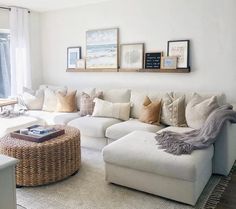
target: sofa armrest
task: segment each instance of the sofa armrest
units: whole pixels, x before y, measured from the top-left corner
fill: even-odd
[[[227,122],[223,127],[220,133],[217,137],[217,139],[214,145],[213,167],[213,173],[218,174],[224,175],[228,175],[236,159],[236,124],[234,123]]]
[[[236,103],[232,103],[234,104],[230,104],[233,106],[233,110],[236,111]]]

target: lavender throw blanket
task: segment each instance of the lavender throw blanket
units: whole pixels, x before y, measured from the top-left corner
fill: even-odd
[[[188,132],[184,133],[179,133],[168,131],[156,134],[155,138],[160,146],[159,148],[163,149],[167,152],[176,155],[187,154],[191,154],[193,150],[202,149],[209,147],[210,145],[214,143],[221,129],[226,122],[229,121],[236,124],[236,112],[231,109],[234,108],[230,105],[223,105],[212,112],[207,119],[201,129]]]

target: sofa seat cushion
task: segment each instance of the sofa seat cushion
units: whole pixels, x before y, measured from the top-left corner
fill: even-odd
[[[105,132],[108,127],[117,123],[120,123],[121,121],[117,119],[112,118],[96,117],[89,116],[85,116],[71,121],[67,124],[70,126],[71,126],[75,127],[79,129],[82,135],[92,137],[100,138],[104,138],[105,136]]]
[[[193,182],[201,175],[202,170],[204,170],[205,163],[201,162],[211,162],[213,155],[213,145],[206,149],[194,151],[191,155],[182,155],[178,156],[167,153],[163,149],[158,149],[158,145],[156,145],[155,134],[156,133],[152,133],[143,131],[135,131],[106,146],[103,150],[103,157],[105,162],[107,163],[141,171],[152,173],[160,175],[179,179],[188,181]]]
[[[187,127],[181,127],[169,126],[167,127],[162,129],[156,132],[159,133],[160,133],[164,131],[170,131],[179,133],[183,133],[188,132],[194,130],[193,128]]]
[[[113,125],[107,128],[106,132],[106,136],[107,138],[115,140],[120,138],[136,130],[152,132],[154,133],[165,127],[166,126],[159,126],[157,125],[144,123],[140,121],[137,119],[130,119],[130,120],[120,123]]]
[[[35,111],[31,110],[26,112],[27,115],[30,116],[43,120],[44,120],[47,125],[54,125],[56,124],[65,125],[70,121],[76,118],[80,117],[79,112],[68,113],[58,112],[53,112],[39,111]]]

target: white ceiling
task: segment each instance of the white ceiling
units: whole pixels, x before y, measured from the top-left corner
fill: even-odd
[[[89,4],[93,3],[97,3],[107,1],[112,1],[110,0],[0,0],[0,5],[11,6],[17,6],[27,8],[34,11],[43,12],[54,10],[56,10],[66,8],[75,7]]]

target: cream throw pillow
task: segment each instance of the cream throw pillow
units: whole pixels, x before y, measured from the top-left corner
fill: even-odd
[[[124,120],[124,121],[129,119],[130,113],[130,103],[114,103],[95,98],[94,100],[95,104],[92,116],[104,117],[108,117],[113,118]]]
[[[56,110],[57,104],[57,93],[60,92],[65,95],[66,94],[66,90],[63,89],[53,90],[49,88],[45,88],[44,91],[44,101],[42,110],[50,112],[54,112]]]
[[[146,97],[143,104],[142,111],[141,109],[139,120],[142,122],[152,124],[160,124],[161,105],[161,101],[151,101],[147,95]]]
[[[34,91],[30,89],[24,87],[23,89],[23,93],[19,98],[20,103],[24,106],[29,110],[41,110],[43,106],[44,98],[44,90],[40,89],[36,91]]]
[[[186,107],[186,120],[189,127],[196,129],[200,129],[212,111],[219,107],[216,96],[206,99],[202,98],[201,96],[196,93],[194,93],[192,98]]]
[[[185,111],[185,96],[177,97],[179,98],[174,97],[173,93],[172,92],[170,93],[166,93],[164,97],[162,99],[162,106],[161,121],[162,123],[167,125],[180,127],[185,126],[186,126]]]
[[[60,92],[57,93],[57,112],[75,112],[77,110],[76,101],[76,91],[77,93],[76,89],[75,91],[66,92],[68,93],[65,95]]]

